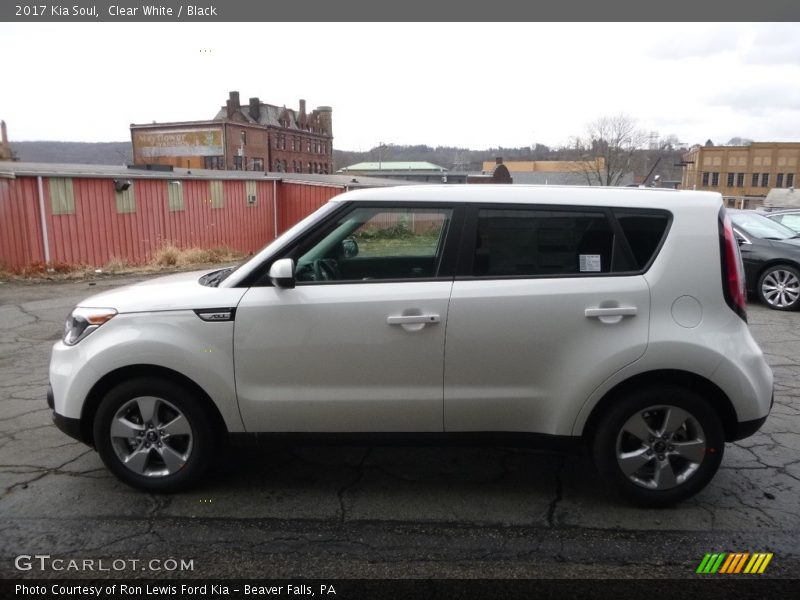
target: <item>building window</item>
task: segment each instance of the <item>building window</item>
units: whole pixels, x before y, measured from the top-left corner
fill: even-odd
[[[702,175],[702,186],[706,188],[709,184],[709,173],[707,172],[703,172]]]
[[[223,208],[224,204],[223,186],[223,182],[218,180],[208,182],[210,186],[211,204],[211,208]]]
[[[274,149],[280,149],[279,144],[279,136],[276,134],[274,138]]]
[[[769,187],[769,173],[762,173],[761,176],[761,187]]]
[[[310,162],[308,162],[308,173],[313,173],[312,167],[312,163]]]
[[[234,161],[234,169],[237,170],[242,170],[242,156],[235,156],[233,157]]]
[[[737,173],[736,182],[737,187],[744,187],[744,173]]]
[[[73,182],[71,178],[49,178],[48,182],[51,206],[51,211],[53,215],[62,215],[75,214],[75,207],[73,186]]]
[[[776,183],[776,187],[780,188],[783,187],[783,173],[779,173],[777,174]]]
[[[262,171],[264,168],[264,159],[262,158],[252,158],[251,161],[251,170],[256,171]]]
[[[719,186],[720,174],[719,172],[712,172],[711,175],[711,186],[713,187],[717,187]]]
[[[759,173],[753,173],[752,176],[751,186],[754,187],[758,187],[759,181]]]
[[[727,178],[727,187],[733,187],[734,185],[734,173],[728,173]]]
[[[181,211],[185,210],[184,198],[182,182],[177,180],[167,182],[168,200],[168,209],[170,212]]]
[[[307,152],[310,153],[311,153],[311,140],[307,141]]]
[[[116,192],[116,203],[117,213],[121,214],[128,213],[132,213],[136,212],[136,208],[134,190],[134,186],[131,182],[126,189]]]
[[[790,188],[793,187],[794,183],[794,174],[789,172],[786,176],[786,187]]]
[[[205,156],[204,159],[204,168],[207,169],[221,170],[224,169],[224,156]]]

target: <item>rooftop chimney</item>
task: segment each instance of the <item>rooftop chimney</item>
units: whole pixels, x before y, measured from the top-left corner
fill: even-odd
[[[254,120],[258,121],[260,116],[260,102],[258,97],[253,97],[249,99],[249,114]]]
[[[231,118],[240,108],[239,91],[230,91],[229,94],[229,98],[226,102],[226,110],[228,118]]]
[[[8,141],[7,134],[6,125],[5,121],[0,121],[0,138],[2,146],[4,147],[8,145]]]

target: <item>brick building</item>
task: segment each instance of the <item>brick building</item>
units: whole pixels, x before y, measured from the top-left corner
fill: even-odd
[[[725,197],[740,199],[743,205],[758,205],[772,188],[791,188],[795,186],[798,178],[798,164],[800,160],[800,143],[755,142],[747,146],[695,146],[684,155],[683,166],[682,189],[707,190],[721,192]]]
[[[307,113],[305,100],[300,100],[298,110],[263,103],[256,97],[249,99],[248,105],[242,105],[237,91],[231,91],[225,104],[211,120],[145,124],[130,124],[134,164],[161,164],[187,168],[193,168],[328,174],[333,173],[332,118],[332,107],[321,106]]]

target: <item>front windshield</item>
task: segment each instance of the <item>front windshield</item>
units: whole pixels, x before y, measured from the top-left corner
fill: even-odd
[[[797,236],[796,232],[783,225],[756,213],[741,212],[739,213],[731,213],[730,217],[735,226],[739,227],[751,236],[762,239],[775,240],[783,240],[793,238]]]

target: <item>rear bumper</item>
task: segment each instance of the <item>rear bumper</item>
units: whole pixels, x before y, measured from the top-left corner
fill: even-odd
[[[729,441],[737,441],[751,436],[757,432],[765,422],[768,416],[766,416],[759,419],[741,422],[738,423],[733,437]]]
[[[761,428],[768,418],[769,414],[768,414],[763,417],[757,419],[739,422],[733,436],[729,441],[737,441],[751,436],[757,432]],[[770,411],[774,403],[774,394],[773,392],[770,402]]]

